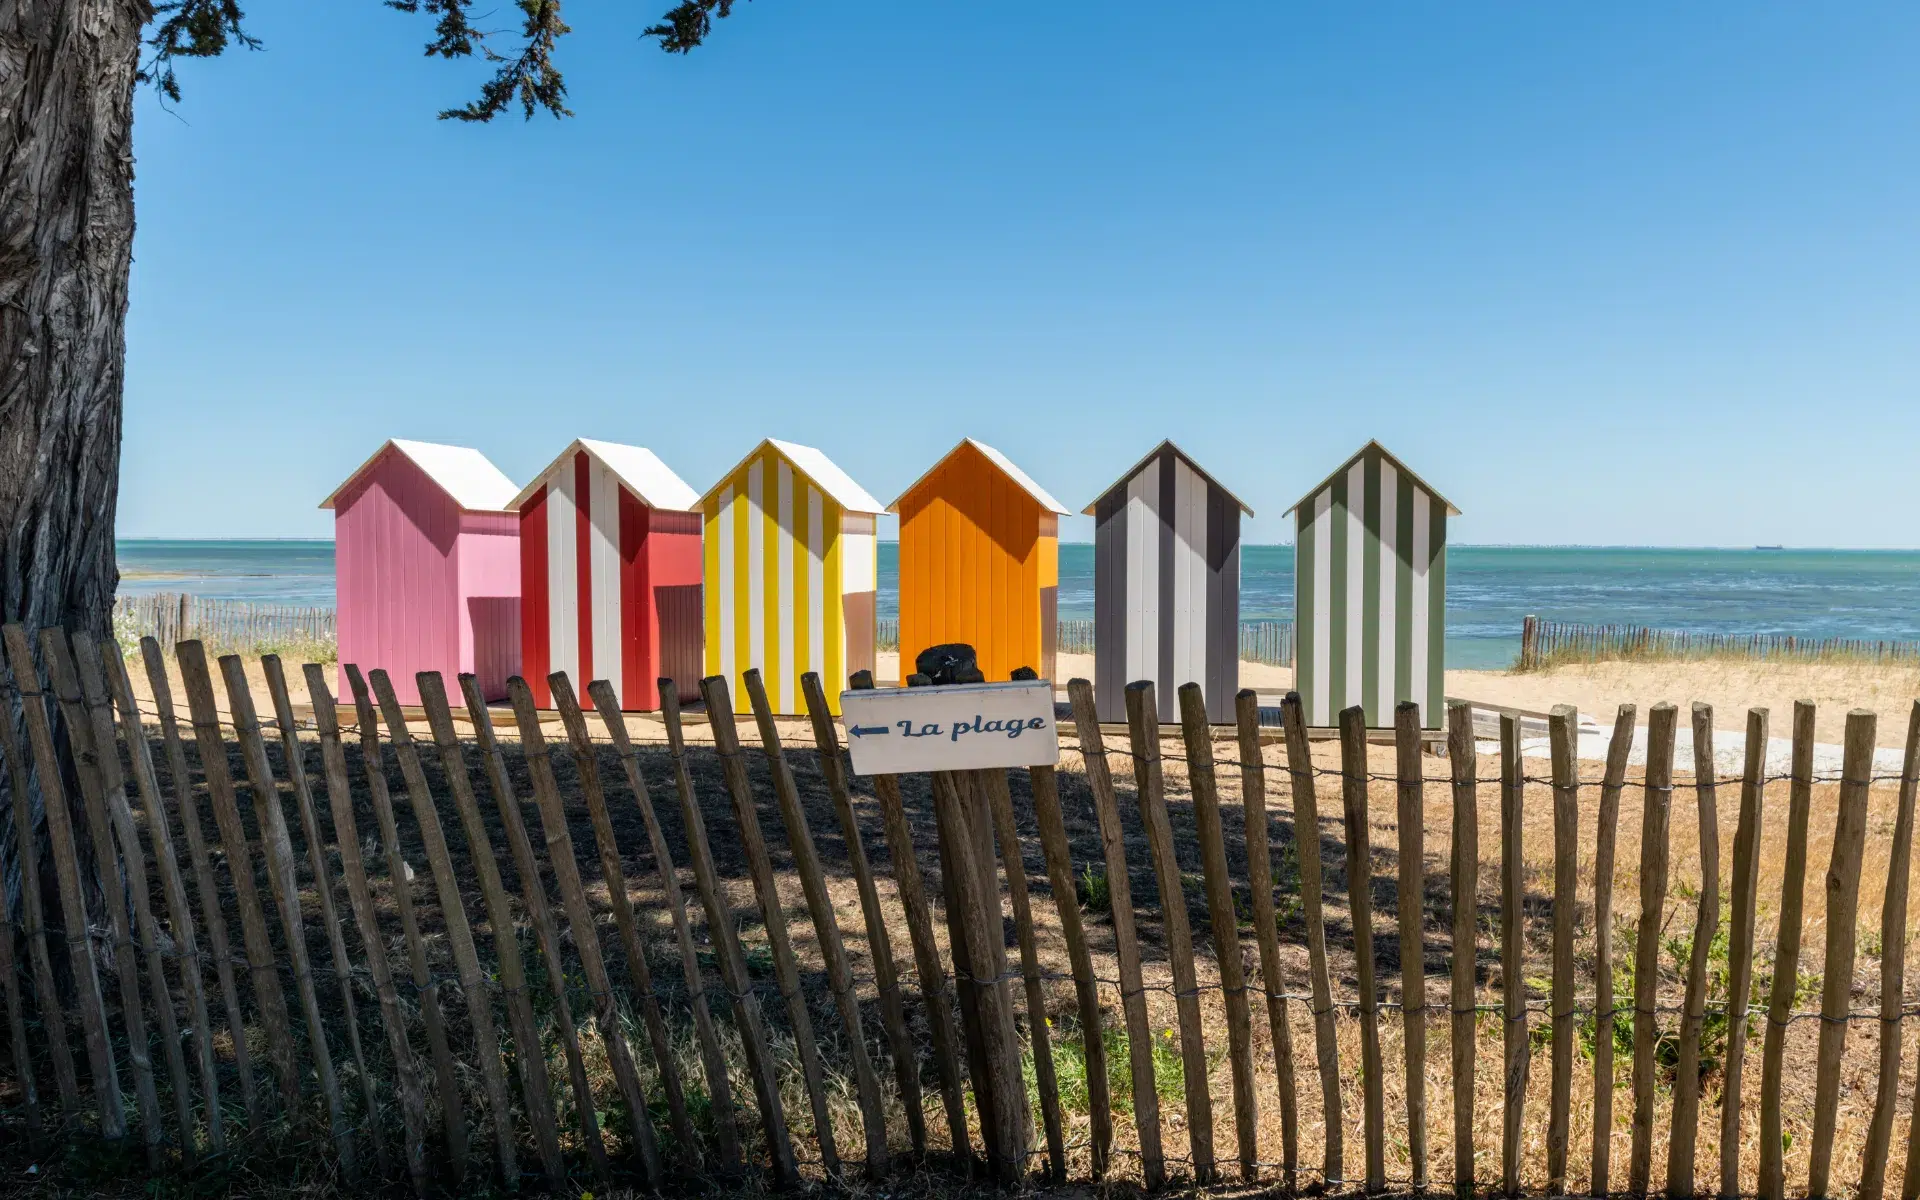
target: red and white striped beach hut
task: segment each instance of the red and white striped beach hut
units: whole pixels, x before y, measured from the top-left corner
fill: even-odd
[[[509,503],[519,513],[522,653],[522,671],[539,706],[551,705],[547,674],[565,670],[584,704],[588,681],[609,680],[626,711],[658,708],[657,678],[675,678],[684,699],[694,697],[702,670],[702,544],[698,494],[646,448],[578,438]]]
[[[386,669],[401,704],[418,704],[416,672],[439,671],[456,697],[458,673],[472,672],[489,700],[504,697],[506,680],[520,668],[518,523],[510,508],[516,485],[479,451],[464,447],[395,439],[387,441],[320,504],[336,513],[336,602],[341,696],[347,693],[344,665]]]

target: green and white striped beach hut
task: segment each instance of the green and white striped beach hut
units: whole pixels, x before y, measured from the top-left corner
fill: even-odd
[[[1371,441],[1293,507],[1296,523],[1295,679],[1311,726],[1332,726],[1343,709],[1362,704],[1369,727],[1391,727],[1396,703],[1407,698],[1419,703],[1423,727],[1439,728],[1443,715],[1446,522],[1460,512],[1376,441]]]

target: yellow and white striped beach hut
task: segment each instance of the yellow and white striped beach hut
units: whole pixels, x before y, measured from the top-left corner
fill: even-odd
[[[1446,523],[1460,512],[1376,441],[1371,441],[1295,504],[1295,678],[1310,726],[1332,726],[1343,709],[1363,705],[1368,727],[1390,727],[1397,701],[1416,700],[1424,728],[1439,728],[1443,710]]]
[[[799,678],[808,670],[819,672],[833,710],[850,673],[875,667],[876,518],[885,508],[818,449],[767,438],[703,496],[706,674],[726,676],[738,710],[749,708],[741,678],[748,668],[759,667],[776,712],[795,715],[806,709]]]

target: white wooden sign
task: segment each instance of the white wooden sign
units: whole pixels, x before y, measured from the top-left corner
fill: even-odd
[[[842,715],[855,774],[889,774],[1058,764],[1058,747],[1052,683],[1035,681],[933,687],[849,690],[841,694]]]

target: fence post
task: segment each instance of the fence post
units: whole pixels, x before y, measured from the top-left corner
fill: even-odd
[[[1614,1064],[1614,1031],[1617,1023],[1613,973],[1613,894],[1619,807],[1634,736],[1636,708],[1624,703],[1618,709],[1606,761],[1598,812],[1594,874],[1595,966],[1594,1111],[1592,1137],[1591,1195],[1604,1196],[1610,1193],[1611,1142],[1613,1122]]]
[[[1427,1051],[1424,903],[1424,772],[1421,760],[1421,715],[1418,703],[1408,700],[1395,705],[1395,728],[1398,853],[1396,932],[1402,975],[1403,1031],[1408,1145],[1414,1191],[1425,1191],[1428,1173],[1426,1059]]]
[[[1649,1186],[1655,1097],[1654,1048],[1657,1037],[1657,998],[1660,938],[1667,885],[1669,821],[1677,708],[1662,702],[1650,708],[1641,841],[1640,880],[1640,908],[1635,947],[1634,1044],[1632,1137],[1628,1191],[1645,1196]]]
[[[1277,923],[1273,896],[1271,827],[1266,807],[1265,765],[1259,738],[1257,692],[1242,688],[1235,701],[1253,923],[1261,961],[1262,989],[1265,993],[1281,1109],[1283,1185],[1289,1194],[1297,1188],[1298,1130],[1297,1096],[1289,1011],[1279,953]]]
[[[1450,1030],[1454,1120],[1454,1193],[1463,1200],[1475,1193],[1474,1134],[1477,996],[1476,991],[1479,862],[1477,752],[1470,704],[1458,700],[1448,702],[1448,750],[1452,790],[1452,842],[1450,856],[1450,886],[1452,910],[1450,999],[1452,1008]]]
[[[1809,1161],[1808,1194],[1812,1197],[1829,1197],[1829,1176],[1836,1125],[1841,1063],[1846,1044],[1855,958],[1856,918],[1867,805],[1876,732],[1876,716],[1858,708],[1847,715],[1844,739],[1843,767],[1832,854],[1826,877],[1826,949],[1816,1073],[1814,1132]]]
[[[1344,854],[1347,891],[1352,924],[1361,1030],[1365,1188],[1370,1194],[1384,1190],[1384,1078],[1379,1033],[1378,997],[1371,925],[1371,853],[1369,799],[1370,785],[1364,708],[1355,705],[1339,713],[1342,789],[1345,841]]]
[[[1207,1049],[1201,1026],[1190,926],[1172,832],[1164,801],[1157,705],[1153,681],[1128,683],[1125,693],[1131,739],[1137,796],[1157,877],[1174,985],[1182,1050],[1191,1154],[1197,1183],[1213,1183],[1216,1175],[1211,1104],[1207,1075]]]
[[[1767,709],[1755,708],[1748,711],[1740,812],[1734,845],[1730,941],[1729,1020],[1724,1075],[1721,1122],[1720,1184],[1722,1197],[1729,1200],[1738,1195],[1742,1084],[1751,988],[1759,862],[1758,847],[1762,832],[1769,717]],[[1898,876],[1904,885],[1904,869]]]
[[[1502,1193],[1511,1196],[1519,1194],[1521,1124],[1530,1065],[1529,1034],[1524,977],[1525,930],[1524,909],[1523,817],[1525,784],[1518,717],[1503,712],[1500,723],[1501,785],[1500,826],[1502,895],[1501,942],[1504,1066],[1502,1165]]]
[[[1344,1185],[1343,1114],[1340,1090],[1341,1085],[1323,907],[1323,877],[1320,822],[1314,766],[1307,738],[1302,700],[1297,690],[1288,692],[1281,706],[1291,790],[1295,841],[1300,861],[1302,903],[1307,927],[1310,983],[1316,1038],[1316,1060],[1322,1088],[1324,1133],[1323,1184],[1328,1188]]]
[[[1884,1187],[1891,1131],[1899,1087],[1903,1041],[1903,999],[1907,910],[1916,785],[1916,771],[1920,771],[1920,701],[1916,701],[1911,712],[1888,866],[1888,881],[1883,902],[1881,967],[1880,1062],[1876,1102],[1863,1158],[1862,1180],[1856,1194],[1859,1200],[1880,1200]]]
[[[1548,1153],[1548,1194],[1566,1194],[1574,1040],[1574,932],[1578,879],[1578,820],[1579,816],[1578,713],[1572,706],[1555,705],[1549,719],[1554,849],[1554,879],[1550,1016],[1552,1045]]]
[[[1794,705],[1787,839],[1781,884],[1780,915],[1775,945],[1767,1024],[1763,1043],[1758,1194],[1762,1200],[1782,1200],[1784,1193],[1784,1154],[1781,1100],[1785,1035],[1798,985],[1808,828],[1811,802],[1816,706],[1801,700]],[[1920,1180],[1910,1166],[1903,1184],[1903,1194]],[[1915,1160],[1910,1146],[1909,1164]]]

